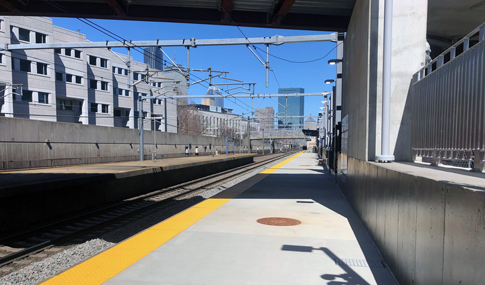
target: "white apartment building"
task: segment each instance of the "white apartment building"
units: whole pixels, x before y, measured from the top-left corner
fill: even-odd
[[[248,132],[248,120],[240,115],[234,114],[232,113],[232,109],[223,108],[215,106],[209,106],[201,104],[197,104],[196,106],[201,120],[204,131],[204,135],[215,136],[220,136],[223,132],[233,134],[237,138],[243,138]],[[260,122],[254,121],[249,124],[251,124],[251,131],[260,131]]]
[[[160,78],[164,77],[163,72],[159,72],[147,82],[142,82],[133,87],[133,82],[145,78],[147,67],[144,63],[131,60],[131,73],[129,73],[126,65],[127,55],[115,53],[107,49],[64,49],[29,50],[6,52],[0,50],[0,112],[1,116],[117,127],[138,128],[139,105],[138,101],[139,95],[180,95],[187,91],[180,89],[178,85],[162,83]],[[50,18],[40,17],[14,17],[0,16],[0,44],[87,42],[86,35],[54,26]],[[143,101],[144,129],[148,130],[155,129],[168,132],[177,132],[177,108],[175,99],[153,99]]]

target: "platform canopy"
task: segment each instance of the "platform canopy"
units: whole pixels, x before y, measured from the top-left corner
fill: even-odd
[[[356,0],[218,0],[61,0],[0,0],[0,15],[39,16],[75,17],[132,20],[172,22],[233,25],[236,23],[243,26],[266,27],[328,31],[346,31]]]
[[[343,32],[347,30],[356,0],[47,0],[0,0],[0,15],[25,16],[69,17],[170,22],[209,24],[246,26]],[[427,29],[428,38],[451,42],[462,37],[485,21],[485,0],[428,0],[428,14]],[[365,1],[383,5],[384,0],[374,1]],[[397,15],[401,12],[395,11]]]

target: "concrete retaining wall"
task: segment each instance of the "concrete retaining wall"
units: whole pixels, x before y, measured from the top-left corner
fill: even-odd
[[[485,259],[485,187],[471,189],[459,184],[452,184],[443,176],[443,182],[389,169],[350,157],[348,161],[348,175],[344,184],[340,178],[338,182],[345,195],[373,238],[390,268],[401,284],[481,284],[485,278],[483,263]]]
[[[120,200],[209,175],[253,162],[253,156],[249,155],[242,157],[235,157],[219,158],[214,160],[195,162],[164,167],[151,167],[115,174],[61,174],[45,182],[36,182],[8,188],[2,187],[0,194],[0,219],[1,231],[34,223],[41,220],[56,217],[61,217],[66,214]],[[29,173],[13,172],[8,175],[25,175],[27,182]]]
[[[0,170],[83,164],[102,163],[122,161],[139,160],[139,131],[132,129],[56,122],[52,122],[24,119],[0,117]],[[197,136],[172,133],[156,132],[155,140],[152,131],[144,131],[145,143],[145,159],[150,159],[152,151],[156,151],[158,158],[176,157],[185,155],[185,147],[189,147],[189,153],[194,154],[196,145],[198,146],[200,155],[217,151],[224,153],[226,146],[225,138],[216,138],[204,136]],[[240,148],[240,142],[236,141],[236,153]],[[241,149],[248,145],[247,141],[243,142]]]

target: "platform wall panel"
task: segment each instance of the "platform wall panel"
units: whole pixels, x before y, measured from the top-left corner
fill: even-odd
[[[485,278],[485,272],[481,261],[485,260],[485,188],[480,191],[446,181],[438,181],[406,173],[388,169],[372,163],[349,157],[348,162],[348,175],[344,183],[339,179],[339,185],[367,229],[391,270],[401,284],[481,284]]]

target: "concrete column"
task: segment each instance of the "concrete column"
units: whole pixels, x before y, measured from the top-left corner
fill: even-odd
[[[134,112],[134,108],[131,108],[129,112],[129,118],[127,124],[130,129],[135,129],[135,123]],[[166,121],[166,118],[165,119]]]
[[[83,99],[85,100],[82,100],[81,114],[81,116],[80,120],[82,124],[88,125],[89,123],[89,103],[87,99]]]
[[[13,112],[14,114],[14,103],[16,95],[14,94],[13,93],[13,89],[11,85],[7,85],[5,90],[4,93],[6,95],[4,98],[4,104],[3,104],[1,112],[4,113],[5,113],[5,117],[14,117]]]
[[[481,150],[475,150],[474,157],[474,166],[473,171],[476,172],[485,172],[485,151]]]

